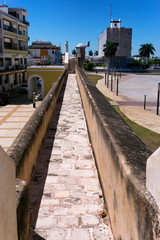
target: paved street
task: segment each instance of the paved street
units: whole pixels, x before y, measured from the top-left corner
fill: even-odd
[[[0,106],[0,144],[6,152],[11,145],[17,136],[25,125],[29,119],[33,114],[36,108],[33,108],[33,105],[29,99],[28,101],[28,97],[27,93],[19,93],[19,89],[14,89],[14,90],[10,95],[9,104],[5,106]],[[42,102],[38,101],[36,103],[36,107]]]
[[[122,112],[129,118],[136,123],[145,127],[160,134],[160,106],[159,109],[159,115],[156,115],[156,100],[158,88],[158,82],[160,82],[160,75],[140,75],[123,73],[120,80],[119,89],[119,94],[120,95],[116,96],[116,80],[114,83],[113,91],[110,90],[111,82],[108,89],[105,85],[105,78],[99,80],[96,86],[104,95],[110,98],[119,105]],[[146,111],[143,107],[144,105],[143,100],[144,98],[144,94],[148,95],[147,96]],[[104,73],[97,73],[101,75],[104,77]]]
[[[113,239],[112,233],[109,224],[108,216],[102,218],[104,207],[104,203],[93,156],[91,147],[88,136],[86,124],[76,80],[75,75],[69,75],[64,95],[62,106],[58,103],[47,134],[42,146],[38,159],[38,165],[33,175],[30,187],[29,195],[31,214],[31,230],[29,240],[35,239],[56,240],[106,240]]]

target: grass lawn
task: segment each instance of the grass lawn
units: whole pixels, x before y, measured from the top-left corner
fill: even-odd
[[[99,80],[103,78],[103,76],[91,74],[87,74],[88,77],[92,82],[96,87],[96,85],[98,81]]]
[[[120,114],[125,121],[132,129],[135,133],[153,153],[160,145],[160,134],[154,132],[150,130],[139,125],[131,120],[125,115],[122,113],[119,107],[120,106],[113,106],[115,110]]]

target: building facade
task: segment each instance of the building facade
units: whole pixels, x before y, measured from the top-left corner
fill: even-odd
[[[56,64],[60,65],[59,61],[60,47],[55,46],[57,45],[52,45],[52,43],[51,42],[37,41],[36,42],[32,42],[32,45],[29,46],[29,52],[28,63],[29,65],[36,64],[44,65],[51,64]]]
[[[0,92],[14,88],[19,86],[23,82],[27,80],[26,65],[27,67],[28,44],[28,28],[29,24],[26,20],[27,12],[24,8],[9,8],[5,5],[0,6],[0,7]]]
[[[109,28],[108,28],[99,36],[98,43],[98,51],[99,57],[103,57],[104,55],[103,48],[104,50],[104,43],[105,45],[106,41],[115,42],[117,46],[117,50],[115,56],[123,57],[127,57],[131,56],[132,42],[132,28],[126,28],[122,27],[121,29],[121,20],[117,21],[115,21],[111,20],[111,24]]]

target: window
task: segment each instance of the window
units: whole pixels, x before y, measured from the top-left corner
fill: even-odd
[[[0,75],[0,85],[3,85],[2,75],[1,77]]]
[[[3,65],[3,58],[0,58],[0,67],[4,66]]]
[[[52,54],[55,54],[54,50],[53,52],[52,50]]]
[[[19,73],[19,84],[21,84],[21,75]]]
[[[4,82],[5,84],[9,83],[9,74],[7,74],[5,79]]]
[[[11,23],[8,21],[4,20],[3,23],[3,29],[9,31],[10,31],[11,27]]]
[[[15,73],[14,85],[17,85],[17,73]]]
[[[17,65],[18,67],[19,63],[19,59],[15,59],[15,65]]]
[[[25,23],[26,22],[25,15],[23,15],[23,23]]]
[[[2,38],[0,38],[0,53],[2,53]]]
[[[11,66],[11,58],[6,58],[5,61],[5,66]]]
[[[23,82],[25,82],[25,72],[23,72],[22,79]]]

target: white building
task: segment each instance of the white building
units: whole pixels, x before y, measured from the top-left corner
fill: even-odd
[[[36,64],[46,64],[44,65],[51,64],[57,64],[57,55],[60,51],[60,47],[55,46],[57,45],[52,45],[52,43],[51,42],[37,41],[36,42],[32,42],[32,45],[29,46],[29,53],[30,55],[28,59],[28,64],[30,65],[31,63]]]
[[[26,20],[27,12],[24,8],[9,8],[5,5],[0,6],[0,7],[0,91],[8,90],[13,87],[18,87],[22,82],[26,80],[26,70],[28,50],[28,28],[29,24]]]

